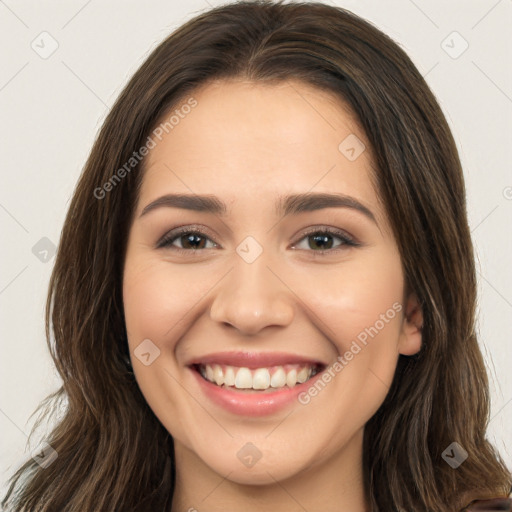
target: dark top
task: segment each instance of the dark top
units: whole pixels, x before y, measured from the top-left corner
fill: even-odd
[[[497,498],[490,500],[481,500],[475,501],[466,509],[464,509],[464,512],[482,512],[501,511],[505,511],[512,512],[512,498]]]

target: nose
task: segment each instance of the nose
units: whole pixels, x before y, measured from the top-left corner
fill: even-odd
[[[237,329],[241,334],[256,335],[266,327],[273,326],[285,327],[291,323],[294,315],[293,294],[286,284],[286,280],[277,272],[269,267],[264,257],[260,257],[255,261],[249,264],[241,259],[235,262],[235,266],[221,281],[216,295],[210,307],[210,319],[224,326],[231,326]]]

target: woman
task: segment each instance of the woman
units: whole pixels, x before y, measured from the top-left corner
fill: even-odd
[[[410,511],[509,510],[512,476],[485,437],[489,406],[487,379],[474,328],[476,280],[462,172],[454,140],[434,96],[406,54],[384,34],[348,11],[319,3],[241,2],[211,10],[184,24],[151,54],[123,91],[103,125],[77,187],[62,233],[47,303],[47,338],[53,325],[55,342],[49,345],[64,385],[55,398],[68,398],[67,413],[46,440],[58,456],[43,468],[31,459],[15,475],[4,503],[16,510],[169,510],[293,510]]]

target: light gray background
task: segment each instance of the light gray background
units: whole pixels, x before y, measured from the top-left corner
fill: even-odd
[[[2,485],[14,469],[38,446],[45,429],[29,445],[27,437],[35,419],[28,420],[38,403],[60,385],[44,340],[43,312],[49,278],[53,263],[52,244],[57,245],[69,200],[97,132],[116,96],[152,49],[174,29],[194,15],[220,3],[212,0],[177,1],[155,0],[145,2],[84,0],[39,2],[0,0],[0,45],[2,49],[0,73],[1,157],[0,220],[2,244],[0,274],[1,346],[0,428]],[[434,0],[343,0],[329,2],[349,9],[374,23],[405,49],[433,89],[451,125],[460,153],[467,182],[469,219],[478,256],[480,342],[491,377],[492,409],[489,436],[512,469],[512,348],[512,270],[512,175],[511,170],[512,114],[512,0]],[[45,60],[40,54],[51,49],[52,38],[58,42],[58,49]],[[39,36],[45,30],[52,36]]]

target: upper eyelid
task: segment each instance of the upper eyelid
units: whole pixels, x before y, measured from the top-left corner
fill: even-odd
[[[320,225],[307,228],[300,233],[301,238],[299,240],[310,234],[327,232],[334,236],[341,236],[343,235],[351,240],[356,240],[353,236],[344,230],[340,228],[336,228],[323,225]]]
[[[181,233],[196,233],[207,237],[213,241],[216,236],[213,232],[204,226],[188,225],[178,226],[168,231],[162,236],[160,240],[163,240],[167,238],[173,238],[177,237]]]

